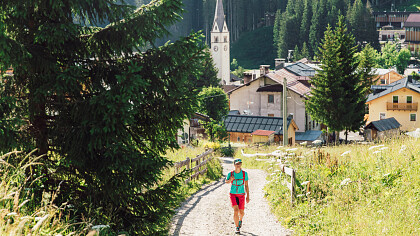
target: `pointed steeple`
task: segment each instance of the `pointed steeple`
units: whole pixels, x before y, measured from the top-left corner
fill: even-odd
[[[217,0],[215,12],[214,22],[213,25],[213,30],[211,31],[215,31],[222,32],[223,30],[224,23],[225,21],[225,17],[224,13],[223,4],[222,0]],[[217,30],[215,30],[215,25],[217,25]]]

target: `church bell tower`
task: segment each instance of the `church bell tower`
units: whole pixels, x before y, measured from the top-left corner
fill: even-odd
[[[211,32],[211,49],[212,55],[215,65],[218,70],[217,76],[220,80],[220,84],[230,84],[230,44],[229,33],[225,19],[223,4],[222,0],[217,0],[216,6],[214,20]]]

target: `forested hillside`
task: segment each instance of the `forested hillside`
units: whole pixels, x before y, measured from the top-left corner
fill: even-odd
[[[274,14],[276,18],[274,29],[274,42],[265,42],[266,47],[261,49],[265,51],[272,49],[274,45],[278,57],[287,57],[287,50],[298,49],[300,56],[305,55],[313,57],[327,24],[335,25],[337,16],[341,14],[345,16],[349,27],[355,36],[356,40],[361,43],[368,42],[374,47],[378,47],[376,29],[370,11],[391,9],[391,5],[395,2],[394,9],[409,4],[414,0],[294,0],[223,0],[224,8],[232,42],[236,41],[242,37],[243,33],[252,31],[261,27],[274,24]],[[208,42],[211,27],[213,22],[216,0],[183,0],[184,10],[182,15],[183,19],[167,29],[171,32],[171,36],[156,40],[155,45],[162,45],[169,40],[174,40],[191,32],[202,30]],[[138,6],[148,3],[152,0],[126,0],[127,3]],[[244,53],[238,55],[233,51],[248,51],[246,49],[233,50],[230,58],[242,57]],[[247,62],[245,66],[238,60],[241,66],[249,67]],[[265,30],[264,33],[273,34]],[[252,65],[251,67],[256,67],[259,65]],[[300,51],[305,48],[303,53]]]

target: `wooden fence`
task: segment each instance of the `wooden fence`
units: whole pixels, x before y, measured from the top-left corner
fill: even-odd
[[[288,181],[286,184],[287,188],[290,190],[291,194],[291,204],[293,207],[293,200],[295,192],[295,170],[291,168],[287,167],[283,164],[280,164],[280,168],[282,172],[290,176],[291,178],[291,182],[289,183]]]
[[[185,165],[187,170],[193,170],[191,176],[186,180],[186,184],[187,183],[193,179],[198,179],[200,175],[202,175],[207,172],[207,168],[206,165],[213,157],[209,154],[213,154],[213,149],[208,150],[192,159],[188,157],[184,160],[179,162],[174,163],[175,170],[175,174],[178,174],[183,168]]]

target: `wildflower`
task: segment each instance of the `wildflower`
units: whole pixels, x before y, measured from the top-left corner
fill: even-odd
[[[341,156],[344,156],[350,153],[352,151],[347,151],[343,153],[342,152]]]
[[[351,183],[351,179],[349,178],[347,178],[343,180],[340,184],[340,186],[349,185],[347,184]]]

